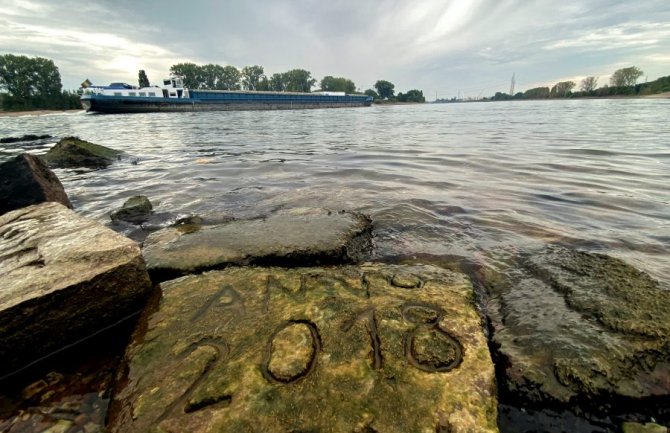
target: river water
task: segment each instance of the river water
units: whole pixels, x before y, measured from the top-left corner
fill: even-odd
[[[505,273],[508,258],[551,242],[615,256],[652,275],[670,290],[670,100],[631,99],[407,105],[344,109],[244,112],[168,113],[113,115],[67,114],[0,118],[0,137],[50,133],[55,139],[32,143],[0,144],[0,162],[20,152],[43,153],[60,137],[72,135],[128,153],[126,157],[104,170],[55,170],[77,211],[107,224],[111,213],[132,195],[143,194],[152,199],[156,212],[176,215],[217,214],[240,218],[262,216],[281,208],[308,207],[355,210],[373,216],[376,260],[413,260],[486,267]],[[534,414],[503,405],[501,409],[501,432],[534,431],[540,423],[550,431],[604,431],[567,414]]]
[[[233,217],[252,217],[291,207],[320,207],[355,210],[370,214],[375,222],[376,257],[454,257],[493,267],[508,254],[547,243],[559,243],[619,257],[657,278],[667,288],[670,281],[670,100],[630,99],[410,105],[344,109],[244,112],[166,113],[115,115],[67,114],[0,118],[0,137],[27,134],[72,135],[129,153],[129,157],[101,171],[55,170],[78,212],[107,223],[109,214],[132,195],[144,194],[157,204],[156,211],[189,214],[220,212]],[[42,154],[53,142],[35,146],[0,144],[0,160],[24,150]]]

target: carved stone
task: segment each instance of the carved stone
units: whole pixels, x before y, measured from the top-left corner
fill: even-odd
[[[336,268],[234,268],[176,279],[162,284],[163,298],[145,313],[126,355],[110,412],[110,432],[291,432],[323,431],[342,432],[496,432],[496,393],[494,371],[480,318],[474,307],[472,286],[466,276],[434,267],[371,264]],[[395,275],[400,275],[411,289],[392,284]]]

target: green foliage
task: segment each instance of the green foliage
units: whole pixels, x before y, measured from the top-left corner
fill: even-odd
[[[596,88],[598,80],[598,78],[593,76],[588,76],[581,81],[580,88],[582,92],[588,93],[593,92]]]
[[[366,96],[370,96],[374,98],[372,99],[379,99],[379,95],[378,94],[375,90],[371,89],[367,89],[364,93]]]
[[[233,66],[226,66],[222,68],[221,75],[217,77],[216,89],[227,90],[240,90],[241,88],[240,82],[241,74],[239,70]]]
[[[293,69],[283,73],[274,73],[269,80],[269,90],[275,91],[304,92],[310,92],[312,87],[316,84],[316,79],[312,78],[310,72],[302,69]]]
[[[274,73],[269,80],[269,90],[276,91],[286,91],[286,80],[285,73]]]
[[[178,63],[180,64],[173,65],[170,69],[170,74],[182,77],[184,86],[188,88],[194,89],[198,89],[203,81],[202,72],[202,67],[199,66],[193,63]]]
[[[388,81],[384,80],[378,80],[374,86],[376,89],[378,94],[381,99],[386,99],[394,97],[394,84]]]
[[[39,57],[31,58],[24,56],[20,56],[9,54],[0,56],[0,87],[6,90],[11,96],[22,99],[27,99],[31,97],[38,97],[46,99],[54,97],[60,94],[62,87],[60,73],[52,60]]]
[[[247,90],[269,90],[267,89],[261,89],[264,80],[267,84],[267,79],[264,73],[264,67],[257,65],[247,66],[243,68],[241,73],[242,77],[242,83],[243,87]]]
[[[144,70],[139,70],[138,77],[139,88],[149,87],[150,83],[148,78]]]
[[[563,81],[565,82],[560,82],[553,86],[550,92],[550,97],[566,97],[576,85],[576,83],[572,81]]]
[[[316,79],[312,78],[310,72],[303,69],[293,69],[284,73],[284,77],[287,91],[298,92],[310,92],[312,87],[316,84]]]
[[[402,102],[410,102],[421,103],[425,102],[425,98],[422,91],[420,90],[413,89],[404,94],[402,92],[398,92],[397,101]]]
[[[341,77],[325,76],[320,83],[321,90],[328,91],[344,92],[348,94],[352,94],[356,92],[356,87],[353,81],[349,79]]]
[[[535,87],[537,88],[532,88],[525,91],[523,95],[524,99],[542,99],[549,98],[550,94],[550,90],[549,87]]]
[[[623,68],[618,70],[611,76],[610,81],[611,86],[616,87],[621,87],[634,86],[639,78],[643,75],[643,71],[638,68],[633,66],[634,67]]]
[[[2,109],[11,110],[42,108],[49,108],[58,109],[63,107],[67,108],[69,95],[62,92],[61,76],[58,69],[52,60],[39,57],[32,58],[25,56],[8,54],[0,56],[0,89],[4,89],[8,93],[2,97]]]

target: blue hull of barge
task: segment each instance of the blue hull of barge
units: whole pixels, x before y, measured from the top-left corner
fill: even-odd
[[[335,96],[304,93],[240,92],[208,91],[190,90],[190,98],[176,98],[121,96],[116,96],[97,94],[86,94],[81,96],[81,102],[86,111],[104,113],[126,113],[192,111],[258,110],[301,109],[355,107],[370,106],[373,98],[362,95],[353,95]]]

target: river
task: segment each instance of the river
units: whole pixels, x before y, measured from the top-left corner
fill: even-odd
[[[629,99],[625,100],[578,100],[384,106],[367,108],[246,112],[168,113],[113,115],[67,114],[0,118],[0,137],[27,134],[72,135],[129,153],[129,157],[101,171],[55,170],[78,212],[107,223],[109,213],[134,194],[146,194],[156,205],[156,211],[189,214],[220,212],[233,217],[255,217],[280,208],[309,207],[356,210],[370,214],[375,222],[376,258],[425,256],[460,258],[491,267],[508,254],[552,242],[617,256],[652,275],[668,288],[670,271],[670,100]],[[0,144],[0,160],[24,150],[42,154],[52,143],[27,149],[15,144]]]

